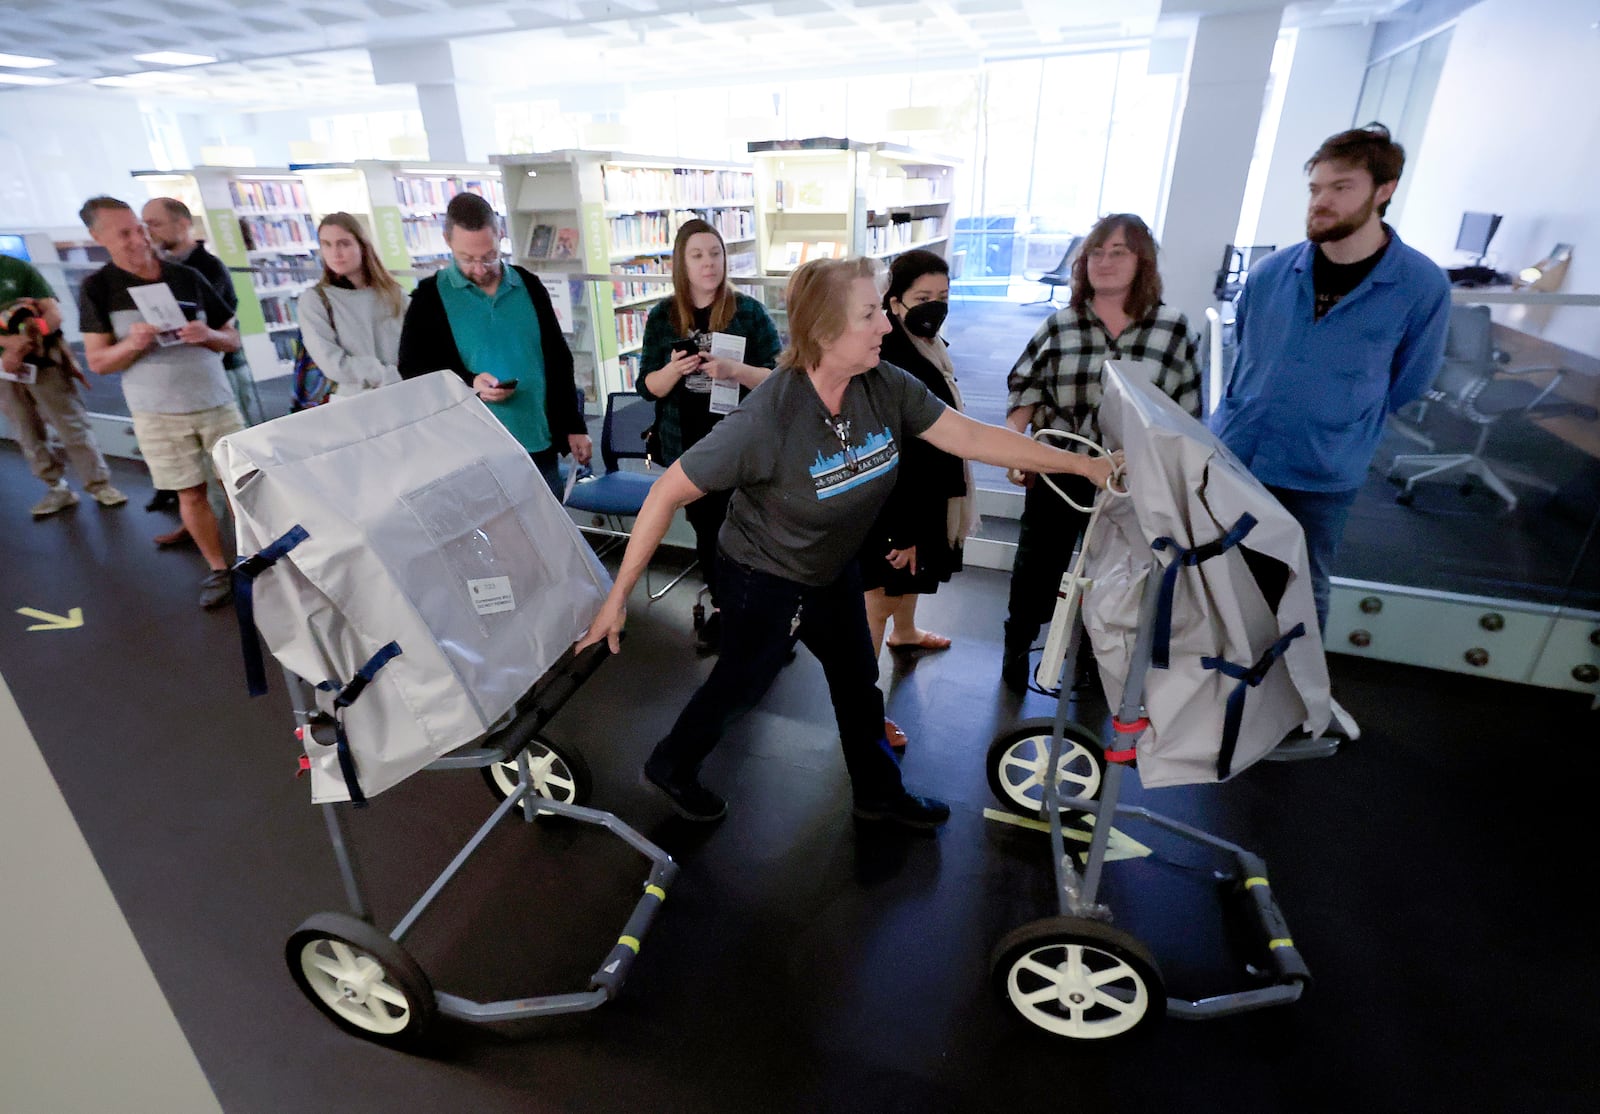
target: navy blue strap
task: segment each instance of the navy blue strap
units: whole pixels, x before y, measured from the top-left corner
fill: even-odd
[[[1152,548],[1158,550],[1173,549],[1175,555],[1163,572],[1152,636],[1151,667],[1159,669],[1169,669],[1172,614],[1178,572],[1183,566],[1193,567],[1238,545],[1250,532],[1258,522],[1251,514],[1245,512],[1227,533],[1217,540],[1186,550],[1170,537],[1159,537],[1152,542]]]
[[[233,567],[234,607],[239,626],[248,693],[252,696],[264,695],[267,690],[264,661],[256,630],[253,611],[253,580],[310,536],[308,532],[298,524],[252,557],[239,559]]]
[[[358,699],[382,667],[403,652],[396,642],[391,641],[375,653],[340,692],[334,703],[336,718],[336,750],[339,767],[354,807],[364,807],[367,800],[359,785],[355,763],[344,727],[342,711]]]
[[[1202,668],[1215,670],[1240,682],[1228,696],[1222,742],[1218,756],[1217,770],[1219,781],[1230,776],[1232,760],[1237,743],[1247,691],[1259,685],[1277,660],[1282,657],[1293,640],[1305,634],[1305,626],[1301,622],[1279,639],[1251,666],[1241,666],[1218,657],[1201,657]]]

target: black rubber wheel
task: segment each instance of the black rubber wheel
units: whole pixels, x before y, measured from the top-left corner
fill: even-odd
[[[1022,721],[997,737],[989,747],[986,764],[990,787],[995,796],[1010,812],[1037,817],[1043,808],[1045,777],[1053,731],[1053,719],[1037,718]],[[1106,763],[1099,738],[1092,731],[1069,721],[1065,727],[1062,755],[1054,773],[1064,812],[1074,811],[1067,802],[1073,799],[1096,800],[1104,779]]]
[[[995,989],[1025,1022],[1053,1036],[1074,1040],[1097,1041],[1128,1040],[1155,1027],[1166,1014],[1165,988],[1153,956],[1136,937],[1106,924],[1084,918],[1056,916],[1025,924],[1004,937],[994,950],[991,965]]]
[[[546,737],[537,734],[526,748],[529,761],[532,791],[535,795],[568,804],[583,805],[589,800],[593,783],[592,775],[585,761],[577,751],[559,749]],[[505,800],[517,786],[519,776],[516,760],[481,767],[482,776],[498,800]],[[541,817],[553,814],[541,811]]]
[[[416,1050],[438,1014],[435,996],[427,977],[399,944],[363,920],[343,913],[327,912],[312,915],[290,936],[284,951],[289,970],[299,988],[322,1013],[347,1032],[385,1046]]]
[[[1403,490],[1395,496],[1395,502],[1400,505],[1405,506],[1411,506],[1414,502],[1414,492],[1410,490]]]

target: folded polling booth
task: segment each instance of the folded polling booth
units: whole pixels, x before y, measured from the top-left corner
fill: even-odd
[[[472,392],[453,375],[435,373],[266,423],[222,438],[212,455],[235,512],[240,563],[235,576],[249,659],[254,627],[282,667],[317,686],[319,707],[338,730],[304,733],[314,802],[358,800],[389,788],[440,756],[480,737],[515,705],[585,629],[610,587],[609,579],[521,446]]]
[[[1104,371],[1099,421],[1106,448],[1124,450],[1130,498],[1106,500],[1099,526],[1087,543],[1084,574],[1092,580],[1082,610],[1110,705],[1118,707],[1140,632],[1140,602],[1148,577],[1162,577],[1159,603],[1150,619],[1151,667],[1145,678],[1144,704],[1149,727],[1138,743],[1139,778],[1149,787],[1224,780],[1261,758],[1298,727],[1319,734],[1329,721],[1329,683],[1312,593],[1304,537],[1298,524],[1217,438],[1155,387],[1137,362],[1108,362]]]

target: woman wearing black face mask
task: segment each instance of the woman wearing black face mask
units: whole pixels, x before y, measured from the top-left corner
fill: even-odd
[[[892,649],[936,651],[949,648],[949,638],[916,627],[917,595],[931,593],[961,568],[961,546],[977,524],[970,470],[966,462],[916,438],[902,448],[896,487],[863,547],[859,557],[874,648],[880,652],[885,636]],[[912,373],[946,404],[961,410],[961,400],[947,346],[938,334],[948,312],[949,266],[943,258],[926,250],[911,250],[893,259],[884,304],[892,330],[882,341],[881,360]],[[892,743],[905,738],[896,727],[887,732]]]

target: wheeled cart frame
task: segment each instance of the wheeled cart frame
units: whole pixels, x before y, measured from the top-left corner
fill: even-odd
[[[503,724],[476,743],[435,761],[427,769],[480,768],[501,803],[397,925],[386,934],[373,926],[338,805],[321,806],[352,913],[318,913],[309,918],[288,938],[286,958],[292,977],[315,1006],[344,1030],[381,1044],[416,1048],[438,1014],[482,1024],[593,1009],[619,993],[678,868],[669,856],[613,814],[582,806],[589,789],[588,770],[576,753],[562,753],[539,732],[609,654],[604,642],[575,655],[569,650],[522,699]],[[516,809],[528,823],[540,815],[553,815],[605,828],[651,861],[642,893],[618,937],[583,991],[481,1003],[436,990],[400,942],[495,826]],[[299,730],[331,739],[332,719],[313,709],[305,684],[286,672]]]
[[[1012,812],[1040,814],[1049,829],[1060,914],[1023,925],[1005,936],[994,950],[991,966],[998,991],[1025,1021],[1055,1036],[1084,1040],[1122,1038],[1154,1025],[1165,1014],[1194,1021],[1297,1001],[1311,979],[1272,894],[1263,860],[1245,849],[1189,825],[1119,801],[1123,771],[1148,723],[1143,717],[1145,679],[1149,667],[1161,577],[1154,569],[1145,581],[1129,675],[1113,723],[1121,747],[1107,754],[1098,734],[1071,721],[1071,688],[1084,636],[1078,606],[1088,583],[1081,575],[1082,561],[1074,561],[1066,574],[1036,680],[1060,679],[1054,722],[1028,720],[996,738],[988,752],[988,777],[996,795]],[[1131,817],[1226,854],[1234,868],[1220,877],[1236,885],[1260,932],[1266,961],[1263,986],[1195,1001],[1167,997],[1155,959],[1142,942],[1113,925],[1111,910],[1097,901],[1114,819]],[[1061,818],[1064,811],[1085,811],[1095,818],[1084,867],[1080,872],[1068,849]],[[1083,544],[1097,523],[1092,517]]]

